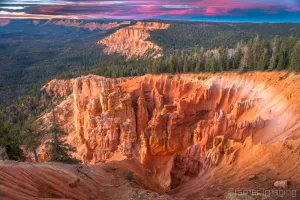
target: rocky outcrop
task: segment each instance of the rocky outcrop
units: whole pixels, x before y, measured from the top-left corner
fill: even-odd
[[[170,187],[171,189],[175,188],[180,185],[185,176],[192,177],[194,177],[198,175],[203,166],[203,160],[202,162],[200,151],[201,153],[201,148],[199,144],[195,144],[195,145],[190,146],[183,155],[178,154],[174,154],[172,167],[170,171],[171,182]]]
[[[154,22],[138,22],[134,25],[122,28],[117,31],[111,35],[99,41],[98,44],[105,45],[105,53],[110,54],[117,53],[124,56],[129,59],[129,58],[144,57],[157,57],[161,56],[162,52],[162,48],[151,42],[146,40],[150,35],[150,31],[162,29],[167,29],[169,26],[169,24]]]
[[[202,146],[198,143],[197,143],[187,148],[187,149],[183,155],[177,154],[174,155],[172,167],[170,171],[171,181],[171,188],[174,188],[182,184],[182,181],[186,181],[193,177],[197,177],[202,171],[206,171],[219,165],[223,161],[229,164],[233,163],[235,161],[238,150],[241,148],[242,144],[228,139],[223,136],[216,136],[213,140],[212,148],[205,150],[207,154],[203,155],[203,150],[200,148],[207,148]]]
[[[179,200],[179,198],[172,197],[168,195],[161,195],[161,190],[155,185],[153,181],[144,174],[141,164],[133,158],[129,161],[124,160],[120,162],[106,165],[99,164],[94,166],[88,165],[70,165],[59,163],[44,163],[40,164],[9,161],[0,161],[0,186],[1,199],[25,200],[40,199],[69,199],[92,200],[98,200],[102,199],[113,200],[123,197],[120,199],[144,199],[155,200],[159,199],[172,200]],[[127,180],[124,174],[135,169],[135,174],[131,181]],[[129,183],[134,182],[134,185]]]
[[[61,126],[68,134],[66,141],[78,150],[72,155],[87,163],[105,162],[116,155],[139,158],[142,164],[151,167],[163,157],[173,158],[173,162],[163,161],[168,163],[167,172],[160,169],[153,169],[155,176],[164,177],[169,173],[171,187],[175,187],[185,181],[194,178],[208,170],[213,169],[224,163],[234,163],[243,143],[247,138],[251,138],[252,143],[272,144],[287,138],[297,139],[297,129],[300,116],[295,110],[294,104],[288,104],[286,96],[289,96],[289,101],[298,102],[297,96],[290,97],[285,84],[292,88],[297,87],[297,81],[292,81],[287,79],[298,80],[296,75],[291,75],[278,86],[276,77],[268,80],[269,72],[264,75],[245,74],[241,75],[230,73],[217,75],[206,74],[196,75],[176,75],[171,78],[167,75],[147,75],[140,77],[112,79],[91,75],[66,81],[51,81],[45,86],[44,90],[64,97],[55,108],[55,116]],[[39,160],[44,161],[48,159],[45,149],[42,145],[37,151]],[[45,128],[51,120],[52,113],[48,113],[42,117]],[[275,92],[280,85],[281,93]],[[161,178],[163,182],[166,178]]]
[[[288,183],[290,183],[286,180],[282,181],[277,181],[274,183],[274,187],[279,188],[281,188],[286,189],[288,187]]]

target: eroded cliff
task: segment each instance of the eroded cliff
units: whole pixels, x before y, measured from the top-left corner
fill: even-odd
[[[58,96],[63,96],[64,100],[58,104],[54,111],[60,125],[68,133],[67,142],[78,149],[74,155],[85,163],[91,164],[113,160],[120,157],[129,158],[138,158],[153,179],[159,183],[165,190],[177,188],[173,192],[185,197],[190,183],[196,180],[203,183],[203,177],[218,175],[213,181],[221,180],[229,174],[225,169],[231,169],[237,166],[237,171],[242,171],[244,166],[248,166],[246,170],[234,176],[241,177],[255,169],[254,159],[259,159],[258,152],[269,155],[262,160],[268,162],[268,156],[273,158],[271,152],[280,152],[285,155],[293,154],[287,147],[298,149],[296,142],[300,136],[299,125],[300,114],[299,103],[299,75],[282,72],[275,73],[249,73],[240,75],[235,73],[186,75],[147,75],[139,77],[112,79],[91,75],[74,79],[68,81],[54,80],[48,83],[44,88],[53,94],[54,103]],[[38,152],[40,161],[48,160],[46,148],[42,145]],[[47,113],[43,117],[45,128],[51,121],[52,113]],[[284,169],[291,166],[287,163],[273,164]],[[294,154],[292,159],[297,159],[298,154]],[[292,141],[287,143],[282,144],[283,141]],[[194,192],[200,191],[199,186]],[[297,174],[294,170],[293,177]]]
[[[99,31],[103,31],[111,29],[117,28],[122,25],[127,25],[131,23],[130,21],[116,22],[109,22],[105,23],[95,22],[85,22],[82,20],[76,20],[62,19],[60,20],[49,20],[45,22],[44,21],[36,20],[28,21],[27,24],[40,25],[45,25],[50,24],[59,26],[74,27],[78,28],[87,29],[91,31],[97,30]]]
[[[169,26],[169,24],[154,22],[138,22],[131,26],[125,27],[120,29],[113,34],[99,41],[98,44],[101,44],[105,46],[105,53],[110,54],[117,53],[126,57],[126,58],[147,57],[157,57],[161,56],[162,52],[162,48],[152,42],[146,40],[150,35],[150,31],[162,29],[167,29]]]

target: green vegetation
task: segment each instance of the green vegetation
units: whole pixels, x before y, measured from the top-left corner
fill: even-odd
[[[267,39],[272,39],[275,37],[288,37],[292,35],[300,35],[300,24],[286,23],[232,23],[200,22],[167,21],[164,23],[170,23],[170,27],[165,30],[157,30],[151,33],[151,37],[148,39],[163,47],[166,52],[178,51],[191,49],[196,47],[198,48],[211,49],[218,48],[221,46],[229,47],[230,48],[235,47],[236,43],[241,42],[245,43],[258,35],[262,38]]]
[[[98,63],[105,62],[111,58],[102,53],[102,49],[97,43],[97,41],[112,33],[115,30],[103,31],[90,31],[86,29],[79,29],[75,27],[67,27],[48,24],[34,25],[26,23],[30,20],[11,20],[10,24],[0,28],[0,35],[0,104],[23,97],[23,95],[29,92],[34,88],[42,85],[51,79],[64,72],[75,69],[84,69],[85,67],[92,66]]]
[[[34,153],[35,161],[39,162],[38,161],[37,151],[36,153],[36,151],[39,146],[41,143],[43,136],[45,136],[45,134],[43,131],[39,130],[39,125],[41,125],[36,123],[38,122],[35,122],[35,118],[31,116],[28,117],[28,118],[23,124],[20,131],[20,138],[21,142],[25,147],[27,150]]]
[[[47,144],[48,146],[48,150],[51,161],[59,162],[63,162],[72,164],[79,163],[80,161],[71,157],[69,153],[74,152],[77,150],[73,148],[68,144],[67,144],[64,138],[65,135],[66,137],[66,134],[59,126],[56,121],[55,113],[53,108],[52,113],[52,122],[51,127],[48,131],[51,139],[50,140]]]
[[[160,73],[190,73],[209,72],[213,73],[227,71],[235,71],[239,72],[256,71],[288,70],[298,72],[300,69],[300,41],[299,37],[294,36],[286,37],[276,37],[273,39],[264,39],[257,36],[254,38],[250,39],[247,43],[239,42],[233,47],[220,46],[219,48],[211,49],[196,48],[189,50],[175,51],[157,59],[126,60],[128,61],[116,59],[108,63],[103,63],[87,68],[81,70],[79,69],[61,74],[58,78],[65,79],[76,77],[83,75],[93,74],[111,77],[134,76],[143,75],[147,73],[159,74]]]
[[[22,152],[19,147],[21,144],[18,133],[17,128],[15,127],[11,124],[5,121],[3,116],[0,112],[0,147],[5,148],[10,160],[23,160],[24,158]]]
[[[130,181],[133,180],[134,174],[134,172],[132,171],[130,171],[126,173],[125,178]]]

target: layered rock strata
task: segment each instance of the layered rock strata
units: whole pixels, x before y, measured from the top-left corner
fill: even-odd
[[[122,28],[117,31],[111,35],[99,41],[98,44],[105,45],[105,53],[110,54],[116,53],[124,56],[129,59],[129,58],[146,57],[157,57],[161,56],[162,52],[162,48],[152,42],[145,40],[150,36],[150,32],[155,30],[166,29],[169,27],[169,24],[153,22],[137,22],[136,24]]]
[[[129,157],[137,157],[146,166],[152,167],[152,172],[158,176],[166,171],[170,172],[168,183],[171,187],[175,187],[184,182],[183,177],[190,178],[217,166],[226,159],[229,163],[234,162],[237,149],[247,138],[251,137],[253,144],[260,143],[268,145],[287,139],[299,139],[298,124],[300,116],[297,110],[298,95],[293,93],[297,87],[298,75],[291,74],[284,79],[280,77],[286,77],[283,71],[282,73],[264,73],[264,76],[253,73],[240,75],[232,73],[214,75],[210,74],[190,75],[147,75],[140,77],[112,79],[91,75],[66,81],[53,80],[43,88],[47,91],[52,91],[54,100],[57,95],[65,97],[55,108],[55,116],[61,126],[68,134],[67,141],[78,150],[74,155],[86,163],[94,163],[103,162],[113,157],[116,153]],[[159,171],[153,168],[153,163],[165,156],[171,156],[171,161],[164,170]],[[41,162],[49,159],[42,145],[38,152]],[[45,126],[51,122],[52,113],[48,113],[42,117]]]
[[[112,29],[117,28],[122,25],[128,25],[132,22],[128,21],[118,22],[109,22],[105,23],[95,22],[89,22],[85,23],[84,21],[80,20],[60,19],[62,20],[49,20],[45,22],[44,21],[36,20],[28,21],[27,24],[32,24],[36,26],[39,25],[45,25],[50,24],[60,26],[70,27],[74,27],[83,29],[87,29],[91,31],[95,31],[96,30],[100,31],[104,31]]]

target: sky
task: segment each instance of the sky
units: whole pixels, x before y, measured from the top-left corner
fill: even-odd
[[[122,19],[149,19],[182,20],[209,21],[256,22],[300,22],[300,0],[125,0],[121,1],[109,0],[99,1],[101,0],[0,0],[0,18],[19,18],[50,19],[55,18],[78,19],[99,19],[103,18]]]

